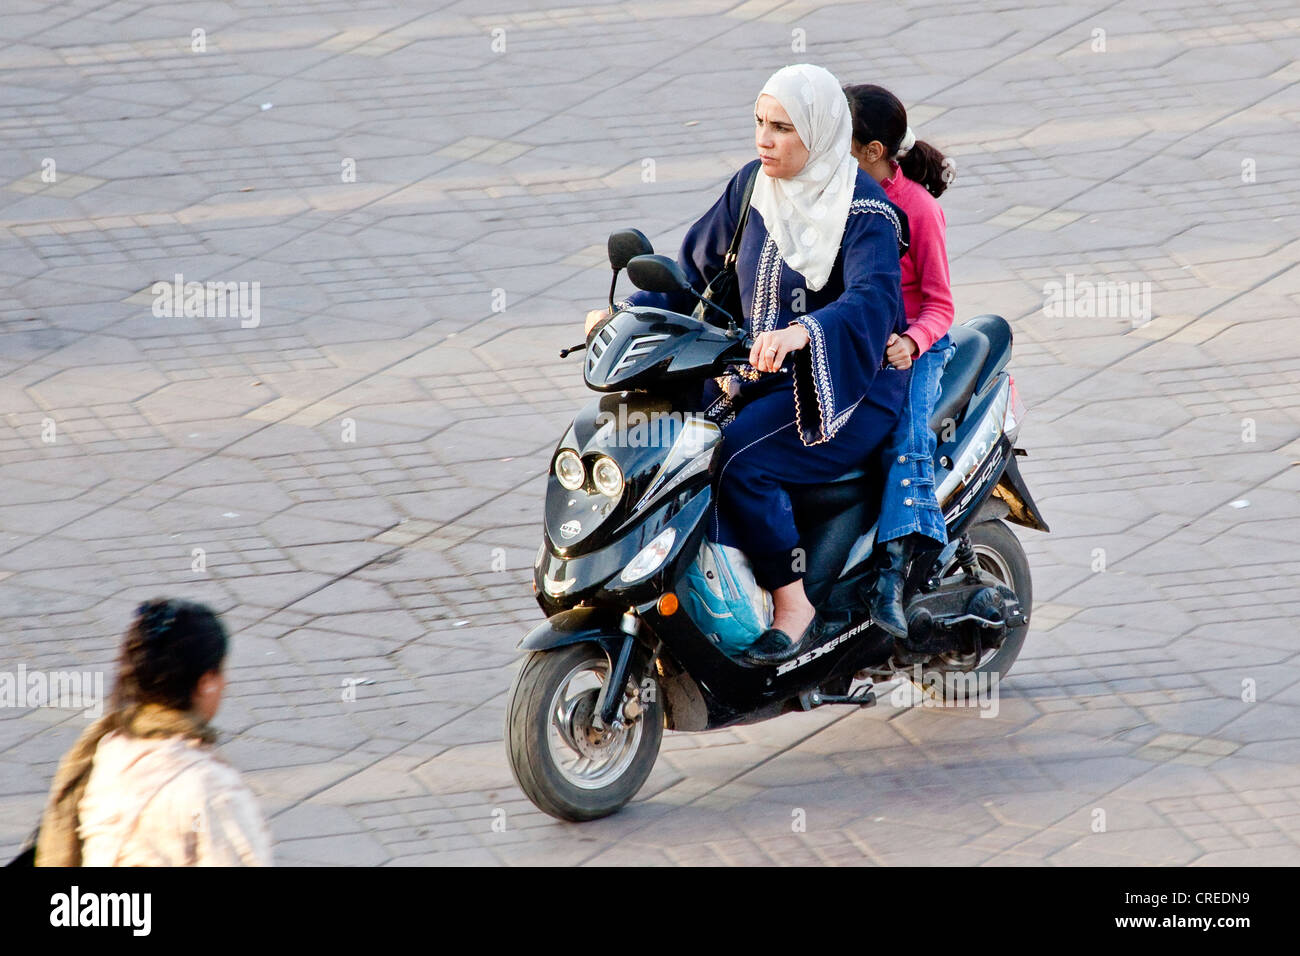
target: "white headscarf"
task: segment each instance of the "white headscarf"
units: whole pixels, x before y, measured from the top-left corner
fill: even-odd
[[[852,125],[846,98],[837,79],[826,68],[800,63],[777,71],[767,82],[759,95],[772,95],[785,108],[800,139],[809,150],[809,157],[801,172],[787,179],[776,179],[764,174],[758,175],[751,201],[760,214],[785,263],[804,276],[811,291],[818,291],[826,284],[837,256],[847,220],[858,166],[851,153]]]

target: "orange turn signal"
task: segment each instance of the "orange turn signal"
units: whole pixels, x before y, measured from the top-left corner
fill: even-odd
[[[678,610],[679,604],[677,596],[672,592],[667,592],[658,599],[657,605],[657,609],[660,615],[665,617],[670,616]]]

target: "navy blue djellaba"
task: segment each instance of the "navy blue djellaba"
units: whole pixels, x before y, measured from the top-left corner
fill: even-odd
[[[757,210],[751,208],[737,256],[736,269],[746,329],[756,335],[798,322],[809,332],[809,345],[787,356],[779,372],[761,373],[746,363],[705,384],[703,414],[723,427],[722,446],[716,461],[715,496],[708,532],[711,540],[741,548],[752,563],[757,583],[771,591],[802,578],[798,535],[786,486],[825,483],[854,468],[877,467],[878,453],[904,407],[911,370],[897,370],[883,361],[888,337],[907,329],[901,294],[899,256],[907,241],[906,218],[869,174],[858,172],[840,250],[828,280],[821,290],[808,290],[804,277],[784,263]],[[715,205],[688,230],[677,259],[695,289],[702,289],[721,269],[739,218],[745,185],[759,164],[756,159],[735,175]],[[686,294],[637,291],[620,303],[690,313],[696,301]]]

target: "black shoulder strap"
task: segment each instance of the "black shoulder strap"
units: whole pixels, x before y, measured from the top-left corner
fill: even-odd
[[[708,283],[701,297],[706,300],[714,301],[720,289],[725,288],[728,276],[732,277],[730,282],[735,283],[735,265],[744,229],[748,218],[752,193],[759,169],[756,168],[745,186],[739,220],[731,242],[724,259],[723,266]],[[704,303],[700,302],[693,314],[697,319],[703,315]]]
[[[756,179],[760,168],[756,167],[749,179],[744,190],[740,215],[737,227],[724,261],[724,269],[730,269],[734,267],[744,229],[749,215],[751,198]]]

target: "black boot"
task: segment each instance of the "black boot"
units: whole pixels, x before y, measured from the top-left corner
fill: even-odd
[[[906,638],[908,630],[903,604],[904,585],[907,566],[913,550],[913,537],[910,535],[889,541],[879,549],[880,559],[880,569],[871,591],[870,604],[870,615],[873,621],[893,637],[900,639]]]

